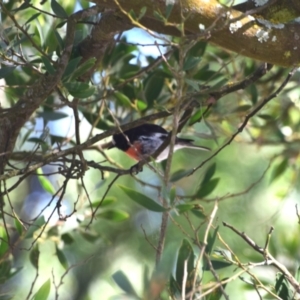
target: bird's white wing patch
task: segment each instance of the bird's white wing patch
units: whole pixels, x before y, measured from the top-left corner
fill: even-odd
[[[155,138],[158,139],[163,140],[167,138],[168,134],[156,132],[154,133],[152,133],[151,136],[154,140]]]

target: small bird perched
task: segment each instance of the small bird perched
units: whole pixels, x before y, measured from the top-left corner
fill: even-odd
[[[165,141],[169,134],[165,129],[160,126],[153,124],[148,124],[146,123],[118,134],[114,134],[112,140],[112,144],[109,148],[115,147],[125,152],[129,156],[135,160],[140,161],[154,154],[155,152],[162,144]],[[209,151],[210,149],[205,147],[199,146],[194,145],[192,139],[187,139],[176,137],[174,148],[174,152],[180,149],[184,148],[188,148]],[[169,154],[169,146],[167,146],[158,156],[155,160],[159,162],[166,159]]]

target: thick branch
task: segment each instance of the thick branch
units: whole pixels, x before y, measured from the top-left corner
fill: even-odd
[[[81,19],[97,13],[99,8],[95,7],[84,11],[80,11],[70,17],[67,23],[67,31],[65,43],[66,47],[59,61],[56,65],[56,71],[52,74],[45,74],[30,87],[29,87],[27,91],[12,108],[6,111],[0,111],[0,153],[6,153],[10,153],[13,149],[20,130],[32,114],[53,91],[59,82],[63,74],[68,63],[73,46],[75,32],[76,22]],[[1,156],[0,165],[0,174],[3,173],[4,167],[9,155],[9,154]],[[5,8],[2,4],[2,9],[5,10]],[[4,12],[9,15],[8,11]]]
[[[81,63],[93,57],[97,60],[94,67],[86,75],[85,73],[85,78],[88,78],[97,67],[101,61],[107,49],[115,43],[115,35],[123,31],[128,30],[133,27],[128,20],[123,14],[117,13],[113,10],[109,10],[102,13],[100,21],[94,26],[92,30],[90,35],[81,42],[78,46],[78,50],[80,54],[83,58]]]
[[[242,12],[246,12],[254,10],[257,11],[255,14],[265,19],[278,23],[283,23],[291,21],[300,16],[300,4],[298,0],[269,0],[266,4],[261,7],[257,7],[254,0],[249,0],[235,6],[233,8]]]
[[[209,31],[211,42],[217,45],[227,49],[255,59],[277,65],[286,66],[294,66],[300,63],[300,37],[298,33],[300,30],[300,24],[275,24],[268,21],[260,21],[252,16],[247,16],[236,10],[222,6],[215,0],[206,1],[204,0],[181,0],[181,9],[177,1],[172,11],[169,21],[177,24],[181,22],[181,11],[186,18],[184,27],[186,35],[199,35],[204,32],[199,29],[200,23],[207,28],[212,27]],[[155,31],[166,34],[177,35],[181,35],[176,27],[168,26],[153,17],[155,11],[161,11],[163,16],[166,9],[166,1],[156,0],[146,0],[142,1],[130,0],[121,0],[117,2],[128,12],[132,9],[139,15],[140,10],[145,6],[147,9],[145,16],[141,21],[143,25]],[[116,1],[93,0],[98,4],[109,8],[118,9]]]

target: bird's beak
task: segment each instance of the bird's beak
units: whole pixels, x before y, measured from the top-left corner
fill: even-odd
[[[101,145],[99,146],[103,149],[111,149],[115,147],[115,145],[112,141]]]

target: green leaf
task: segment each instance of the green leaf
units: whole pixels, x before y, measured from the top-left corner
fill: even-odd
[[[300,281],[300,267],[298,267],[295,273],[295,278],[299,283]]]
[[[83,90],[80,92],[73,93],[72,96],[82,99],[88,98],[95,94],[95,92],[96,88],[93,86],[89,86],[89,88],[85,90]]]
[[[274,119],[275,118],[271,115],[267,114],[260,114],[256,116],[266,121],[273,121]]]
[[[272,182],[274,181],[284,173],[288,167],[288,163],[289,163],[287,158],[283,158],[281,162],[275,166],[275,167],[272,172],[270,182]]]
[[[242,113],[246,112],[253,107],[251,106],[253,105],[249,105],[245,104],[246,105],[241,105],[232,110],[231,113]]]
[[[277,272],[276,279],[275,290],[277,295],[282,299],[285,300],[290,300],[294,299],[293,295],[293,291],[288,281],[285,277],[284,274],[278,273]]]
[[[51,141],[51,145],[54,145],[55,143],[59,145],[60,144],[64,143],[64,142],[69,139],[67,137],[63,137],[55,135],[50,134]],[[71,141],[70,141],[71,143],[73,142]]]
[[[145,263],[143,270],[143,290],[146,291],[148,289],[150,281],[150,272],[149,268]]]
[[[129,98],[124,94],[120,92],[115,92],[114,94],[116,98],[118,103],[125,107],[130,107],[128,108],[132,107],[132,104]]]
[[[55,239],[58,235],[59,237],[58,226],[54,226],[50,228],[47,232],[47,236],[48,238],[55,237]]]
[[[78,57],[77,57],[69,61],[68,65],[67,65],[63,75],[62,78],[63,81],[66,81],[71,74],[72,76],[72,73],[76,70],[79,63],[82,59],[82,57],[80,56]]]
[[[54,30],[54,34],[59,46],[58,47],[59,51],[62,51],[63,50],[65,45],[63,40],[60,35],[57,31],[58,30]]]
[[[2,284],[6,282],[9,278],[12,269],[12,265],[11,260],[1,260],[0,265],[0,284]]]
[[[35,300],[47,300],[50,293],[51,286],[51,282],[49,278],[40,288],[33,297],[32,299]]]
[[[64,83],[64,87],[68,90],[71,95],[75,92],[75,93],[81,91],[79,90],[84,90],[88,88],[90,84],[82,82],[73,81],[71,82],[66,82]]]
[[[56,192],[51,182],[46,177],[43,173],[43,171],[40,167],[36,172],[38,176],[38,180],[41,185],[45,191],[51,194],[52,195],[54,195]]]
[[[181,169],[173,173],[170,179],[170,182],[175,182],[181,179],[190,175],[193,171],[193,169],[185,170],[187,169]]]
[[[145,195],[127,187],[119,185],[119,186],[128,197],[135,202],[144,207],[152,211],[157,212],[163,212],[168,210],[162,206]]]
[[[206,108],[202,108],[198,110],[197,110],[195,114],[192,114],[194,115],[190,118],[189,122],[189,125],[192,125],[201,120],[203,116],[203,114],[206,110]]]
[[[154,72],[150,75],[148,77],[145,81],[144,86],[144,91],[145,97],[149,107],[153,107],[154,101],[158,98],[162,91],[164,84],[166,76],[165,72],[159,70],[155,72]]]
[[[49,111],[44,111],[46,112],[41,112],[37,113],[37,117],[39,117],[43,118],[45,122],[52,121],[54,121],[62,119],[68,117],[69,115],[65,113],[61,112]]]
[[[22,10],[23,10],[29,7],[30,7],[30,1],[24,1],[18,8],[11,10],[16,12]]]
[[[127,277],[126,276],[123,272],[123,271],[120,270],[118,271],[112,275],[112,277],[116,283],[122,290],[126,292],[126,294],[134,296],[138,298],[138,296],[131,284]]]
[[[212,265],[214,270],[218,270],[234,265],[231,263],[226,261],[216,260],[212,259],[211,262]],[[211,270],[210,269],[208,264],[204,264],[203,269],[203,270],[207,271]]]
[[[145,101],[140,100],[136,100],[136,106],[139,111],[143,111],[146,110],[147,106],[147,103],[143,102]]]
[[[30,252],[29,257],[31,263],[34,267],[34,268],[38,269],[39,259],[39,257],[40,253],[38,244],[36,243],[35,245]]]
[[[180,214],[191,210],[195,207],[194,206],[193,204],[180,204],[176,206],[176,208]]]
[[[183,70],[186,71],[197,66],[200,62],[201,61],[201,57],[198,57],[188,56],[185,61],[183,66]]]
[[[25,25],[29,23],[38,17],[41,13],[38,13],[34,14],[28,19],[24,25]]]
[[[18,218],[14,218],[14,223],[17,231],[19,235],[22,235],[24,227],[23,229],[23,227],[21,223]]]
[[[62,239],[64,243],[69,245],[73,243],[74,242],[74,238],[68,233],[65,233],[61,235],[61,239]]]
[[[259,93],[257,88],[255,84],[252,84],[246,88],[246,90],[249,94],[250,92],[251,98],[251,100],[252,104],[256,104],[259,96]]]
[[[91,232],[83,231],[85,232],[80,232],[83,238],[92,243],[95,243],[95,241],[99,240],[99,234],[95,232]]]
[[[12,266],[12,261],[9,259],[5,259],[7,260],[1,260],[0,265],[0,284],[3,284],[18,273],[22,270],[22,267],[14,268]],[[14,298],[2,298],[3,293],[1,294],[0,295],[0,300],[16,299]]]
[[[202,57],[204,54],[207,46],[207,42],[204,42],[203,40],[198,42],[188,51],[188,55],[190,55],[196,57]],[[206,65],[208,70],[209,65]],[[202,70],[200,71],[203,71],[203,67]]]
[[[91,86],[87,83],[78,82],[72,81],[74,82],[65,82],[64,85],[65,87],[72,96],[78,98],[87,98],[91,96],[95,93],[95,87],[93,86]]]
[[[222,259],[226,259],[233,260],[232,255],[230,251],[226,249],[219,248],[215,250],[214,249],[213,256],[215,258]]]
[[[98,213],[97,216],[98,217],[109,220],[117,222],[123,221],[129,218],[129,214],[126,212],[119,210],[113,209],[115,210],[107,210],[103,212]]]
[[[168,19],[172,11],[174,5],[170,3],[166,5],[166,9],[165,14],[166,19]]]
[[[103,199],[93,201],[92,203],[92,207],[95,208],[99,206],[100,202],[102,201],[101,206],[101,208],[106,207],[104,206],[108,206],[116,202],[118,200],[114,197],[106,197],[103,201],[101,200]]]
[[[219,231],[219,226],[217,226],[214,231],[212,236],[211,233],[209,233],[208,238],[207,245],[205,251],[209,256],[212,253],[213,247],[217,237],[218,229]]]
[[[165,22],[166,21],[164,17],[165,16],[162,16],[160,12],[156,11],[153,12],[154,17],[160,21]]]
[[[216,179],[212,179],[208,182],[204,184],[201,184],[201,185],[200,189],[196,192],[195,196],[198,198],[202,198],[208,195],[214,191],[214,190],[217,186],[219,182],[220,178],[214,178]]]
[[[201,183],[203,185],[207,183],[208,183],[215,173],[216,169],[216,163],[213,163],[206,171],[203,179]]]
[[[207,296],[206,299],[207,300],[217,300],[221,299],[224,293],[223,292],[221,289],[222,288],[216,288],[218,289],[214,289],[214,291]],[[223,289],[225,289],[227,284],[228,283],[226,283],[222,285]],[[221,282],[227,279],[228,278],[223,278],[219,281]]]
[[[275,290],[278,291],[279,291],[280,288],[282,284],[284,279],[284,275],[280,273],[277,273],[276,275],[276,279]]]
[[[0,79],[4,78],[14,71],[16,67],[14,65],[13,67],[9,66],[1,66],[0,71]]]
[[[210,64],[205,64],[193,77],[193,78],[198,80],[208,82],[206,81],[211,81],[212,78],[216,79],[222,76],[222,74],[219,74],[214,71],[210,70]]]
[[[74,80],[79,77],[86,73],[88,71],[95,65],[96,59],[95,57],[92,57],[80,65],[73,73],[70,78],[70,80]]]
[[[229,79],[223,78],[221,79],[215,84],[210,87],[207,91],[207,92],[211,92],[217,90],[221,87],[225,85],[228,81],[228,80]]]
[[[205,219],[207,217],[201,210],[197,209],[193,209],[192,212],[195,216],[201,219]]]
[[[130,9],[129,14],[134,20],[138,20],[137,19],[136,15],[133,9]]]
[[[94,126],[94,127],[102,130],[106,130],[110,129],[115,125],[111,119],[108,115],[105,119],[101,118],[99,120],[99,118],[98,114],[94,114],[83,109],[81,111],[88,122]],[[97,121],[99,122],[96,122]]]
[[[189,277],[194,271],[194,252],[192,247],[189,242],[185,239],[184,239],[179,250],[177,261],[176,270],[176,280],[178,284],[179,284],[181,288],[179,289],[182,289],[183,278],[185,274],[186,271],[188,276]],[[188,291],[188,288],[185,289]]]
[[[50,61],[47,57],[43,56],[41,56],[41,60],[43,61],[45,69],[48,73],[52,75],[55,74],[56,70],[55,69],[52,65]]]
[[[147,10],[147,7],[145,6],[141,8],[138,18],[138,20],[142,19],[145,14]]]
[[[172,275],[171,274],[170,283],[170,290],[172,298],[173,299],[181,299],[181,285],[178,284]]]
[[[176,186],[172,186],[172,189],[171,187],[169,195],[170,203],[173,204],[176,197]]]
[[[64,253],[56,246],[56,254],[60,263],[65,270],[67,270],[69,266],[68,267],[68,262]]]
[[[42,143],[46,144],[44,140],[40,138],[39,138],[34,137],[30,138],[26,141],[35,143],[39,144],[43,144]]]
[[[0,258],[4,256],[8,250],[9,248],[8,242],[7,233],[4,227],[2,226],[0,226]]]
[[[61,28],[65,25],[67,21],[65,20],[57,24],[55,28],[57,29]]]
[[[55,15],[59,18],[65,19],[68,18],[68,15],[64,9],[57,1],[53,0],[51,0],[51,7]]]
[[[185,78],[184,77],[184,81],[195,90],[199,92],[200,90],[200,82],[196,80]]]
[[[42,147],[43,152],[46,152],[49,148],[49,146],[43,139],[39,138],[31,137],[33,138],[30,138],[26,141],[29,142],[30,142],[38,144]]]
[[[26,240],[28,238],[32,238],[35,231],[40,230],[38,229],[42,228],[45,223],[45,221],[44,216],[39,217],[37,220],[35,220],[33,224],[31,224],[25,236]]]

